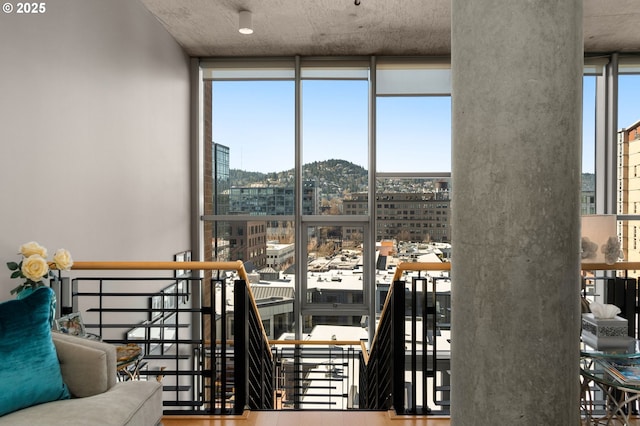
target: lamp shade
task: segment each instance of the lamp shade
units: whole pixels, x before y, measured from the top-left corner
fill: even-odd
[[[239,32],[242,34],[253,34],[252,23],[252,16],[250,11],[243,10],[239,12]]]

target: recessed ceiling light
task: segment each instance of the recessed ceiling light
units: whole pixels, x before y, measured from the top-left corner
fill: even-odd
[[[239,12],[239,32],[242,34],[253,34],[252,23],[252,16],[250,11],[243,10]]]

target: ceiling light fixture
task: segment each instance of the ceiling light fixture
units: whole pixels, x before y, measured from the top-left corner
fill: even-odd
[[[239,32],[242,34],[253,34],[252,23],[252,16],[250,11],[242,10],[239,13]]]

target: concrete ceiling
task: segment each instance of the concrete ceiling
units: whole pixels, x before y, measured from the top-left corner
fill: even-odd
[[[353,0],[140,0],[165,27],[190,56],[198,57],[219,56],[280,56],[409,55],[425,55],[448,56],[450,52],[450,38],[451,0],[359,0],[360,6]],[[640,0],[584,0],[584,29],[585,53],[640,52]],[[243,9],[252,11],[254,35],[243,35],[238,32],[238,12]]]

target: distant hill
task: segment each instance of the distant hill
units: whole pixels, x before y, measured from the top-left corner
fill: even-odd
[[[305,164],[303,168],[303,179],[308,180],[314,180],[324,194],[330,194],[365,192],[367,188],[367,169],[344,160],[332,159]],[[278,172],[265,173],[231,169],[230,174],[230,184],[235,187],[250,186],[256,184],[267,184],[275,186],[294,186],[294,169]],[[591,173],[582,173],[582,191],[595,191],[595,175]],[[403,188],[395,187],[393,191],[402,192],[415,190],[414,184],[420,184],[424,186],[424,182],[414,182],[410,180],[404,180]]]
[[[303,180],[315,180],[317,185],[322,188],[324,193],[339,193],[346,190],[351,193],[364,191],[367,186],[367,170],[360,166],[344,160],[330,159],[332,160],[319,161],[303,165]],[[237,169],[230,169],[230,182],[232,186],[249,186],[253,184],[268,184],[276,186],[293,186],[294,182],[294,169],[279,172],[265,173],[244,171]]]

